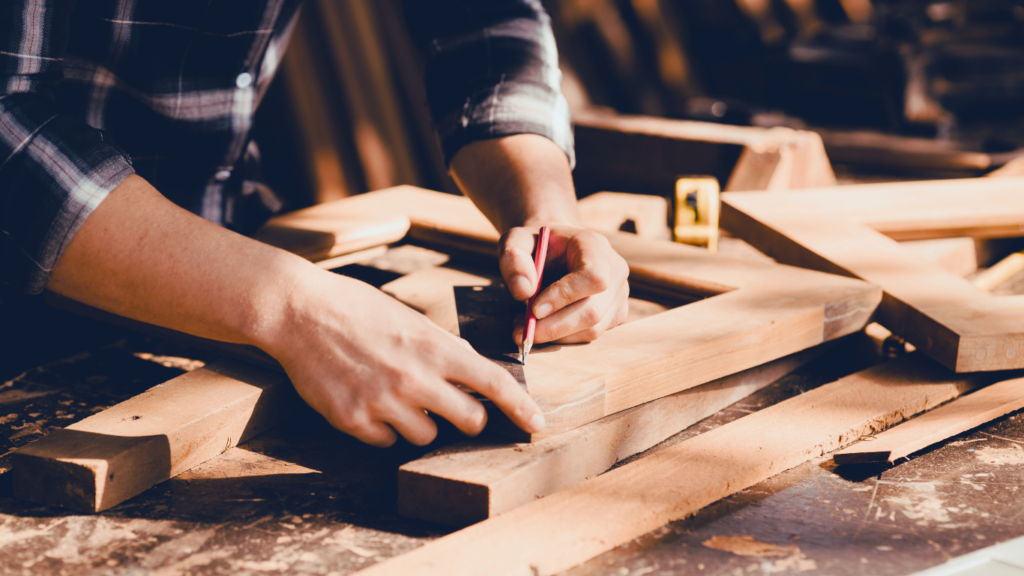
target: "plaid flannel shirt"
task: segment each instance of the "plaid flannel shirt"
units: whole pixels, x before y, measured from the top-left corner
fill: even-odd
[[[176,204],[214,222],[243,230],[255,224],[241,222],[253,198],[248,165],[252,116],[279,63],[302,0],[6,0],[0,7],[0,204],[0,279],[25,293],[41,293],[57,260],[87,217],[113,189],[132,173],[139,173]],[[537,0],[406,0],[408,27],[425,60],[429,102],[447,160],[468,142],[520,133],[537,133],[551,138],[573,159],[568,107],[560,92],[556,50],[547,15]]]

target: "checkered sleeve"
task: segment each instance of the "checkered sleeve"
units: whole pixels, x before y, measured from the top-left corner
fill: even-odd
[[[58,111],[54,93],[62,78],[62,56],[67,43],[73,0],[10,0],[0,3],[0,279],[21,291],[34,294],[42,291],[53,268],[74,235],[89,215],[112,190],[133,172],[129,157],[113,143],[106,134]]]
[[[558,57],[549,17],[538,0],[405,0],[406,24],[426,64],[425,77],[430,108],[448,163],[462,146],[475,141],[523,133],[545,135],[564,150],[572,166],[575,162],[568,104],[560,90],[561,73],[558,67]]]

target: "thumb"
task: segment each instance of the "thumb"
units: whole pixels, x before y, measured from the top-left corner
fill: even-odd
[[[527,228],[518,227],[510,229],[503,237],[499,245],[499,267],[503,278],[514,299],[521,301],[529,299],[536,291],[537,275],[532,254],[535,243],[535,235]]]

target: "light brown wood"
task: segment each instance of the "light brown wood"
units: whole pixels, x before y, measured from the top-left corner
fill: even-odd
[[[363,576],[481,574],[526,576],[555,574],[569,568],[781,472],[843,446],[866,434],[876,433],[908,417],[931,408],[989,382],[994,375],[953,375],[920,355],[912,354],[855,374],[790,399],[623,466],[598,477],[434,541],[408,553],[360,572]]]
[[[797,369],[821,353],[823,347],[817,347],[606,417],[560,435],[532,444],[505,444],[476,440],[449,446],[402,466],[398,478],[398,508],[401,515],[446,525],[462,527],[503,513],[601,474],[617,462],[648,449],[661,441],[757,391]]]
[[[836,180],[820,137],[816,133],[782,128],[758,128],[640,116],[629,116],[582,110],[574,115],[578,162],[575,177],[580,188],[586,191],[592,189],[671,194],[677,177],[708,174],[725,183],[725,190],[767,190],[835,185]]]
[[[409,228],[409,220],[399,213],[388,213],[377,210],[375,203],[370,211],[364,207],[366,194],[334,202],[329,202],[273,218],[254,235],[256,239],[297,254],[315,262],[399,241],[405,236]]]
[[[619,232],[628,221],[632,222],[634,228],[633,232],[642,238],[653,240],[671,240],[672,234],[669,225],[669,203],[666,197],[658,196],[612,192],[599,192],[578,200],[578,206],[582,221],[587,228],[603,232]]]
[[[860,442],[835,454],[834,459],[837,464],[858,463],[891,463],[927,447],[1024,407],[1024,378],[1016,378],[993,384],[873,437]]]
[[[723,226],[781,262],[860,278],[881,286],[886,294],[878,311],[878,321],[938,361],[959,372],[1024,368],[1024,299],[1018,296],[996,298],[975,288],[969,282],[915,256],[900,247],[893,239],[917,239],[960,236],[991,238],[1020,235],[1024,229],[1024,179],[978,179],[850,186],[801,192],[725,194],[723,198]]]
[[[973,278],[971,283],[981,290],[988,291],[992,290],[1022,271],[1024,271],[1024,252],[1018,252],[1009,255]]]
[[[901,242],[902,248],[956,276],[965,277],[977,271],[978,265],[976,248],[974,239],[966,237],[955,237],[924,240],[916,240]]]
[[[86,512],[97,512],[107,509],[211,458],[282,421],[293,393],[285,374],[221,360],[207,365],[151,389],[142,394],[46,436],[15,451],[12,455],[12,480],[15,497],[49,505],[60,505]]]
[[[750,368],[861,329],[877,305],[879,293],[876,287],[781,265],[715,257],[698,248],[668,242],[646,241],[630,234],[607,234],[612,245],[630,265],[630,286],[652,292],[706,299],[616,328],[590,344],[537,347],[531,355],[526,370],[527,387],[544,412],[548,428],[528,438],[531,442],[563,432],[616,412]],[[459,249],[494,255],[498,233],[468,199],[407,187],[399,187],[362,196],[376,198],[383,213],[405,209],[412,225],[411,237]]]
[[[1019,157],[1011,160],[1001,167],[986,175],[986,177],[997,178],[1011,178],[1024,177],[1024,157]]]

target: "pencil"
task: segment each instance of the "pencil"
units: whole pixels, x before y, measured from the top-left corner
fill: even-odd
[[[523,335],[523,344],[521,348],[521,358],[524,365],[528,354],[532,347],[537,319],[534,314],[533,309],[534,301],[541,290],[544,268],[547,254],[550,231],[548,227],[544,226],[540,229],[533,257],[536,269],[537,281],[535,293],[528,299],[525,325]]]

